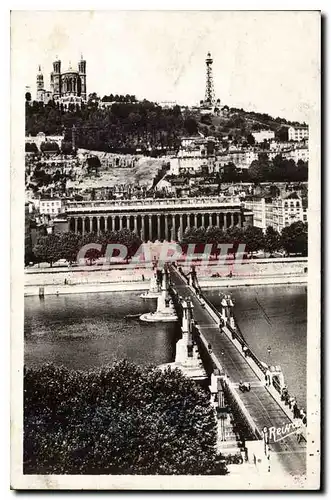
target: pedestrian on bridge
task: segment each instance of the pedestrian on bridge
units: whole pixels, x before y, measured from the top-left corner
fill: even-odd
[[[244,356],[247,357],[248,355],[248,347],[244,344],[242,348],[243,352],[244,352]]]
[[[304,440],[304,437],[303,436],[301,427],[298,427],[296,432],[297,442],[299,443]]]
[[[286,401],[286,397],[288,396],[288,389],[286,385],[282,388],[281,393],[281,399],[282,401]]]

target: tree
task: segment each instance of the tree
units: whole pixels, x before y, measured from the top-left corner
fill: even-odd
[[[81,247],[85,246],[85,245],[93,243],[93,244],[97,244],[101,243],[100,237],[96,234],[92,232],[91,232],[84,235],[81,240]],[[95,248],[92,248],[86,251],[84,257],[89,261],[89,265],[91,265],[102,256],[102,252]]]
[[[244,231],[242,228],[238,227],[231,227],[226,230],[225,235],[225,240],[224,242],[232,245],[232,248],[229,250],[234,253],[237,252],[239,244],[243,244],[245,241]]]
[[[59,151],[59,147],[57,143],[53,141],[47,141],[41,143],[40,148],[41,151],[47,153],[58,153]]]
[[[79,250],[81,247],[81,237],[77,234],[73,232],[69,232],[61,234],[60,238],[61,252],[61,258],[65,259],[69,262],[72,263],[76,261]]]
[[[71,154],[73,151],[72,146],[72,142],[64,141],[62,141],[61,148],[62,153],[65,154]]]
[[[59,474],[215,474],[216,442],[217,430],[215,417],[207,394],[178,370],[146,368],[122,360],[110,367],[105,367],[89,372],[76,371],[52,365],[44,365],[38,369],[26,369],[24,375],[24,473]]]
[[[249,253],[255,252],[259,250],[264,248],[264,237],[262,229],[254,226],[248,226],[245,230],[243,235],[245,246],[246,244],[246,251]]]
[[[234,182],[238,181],[239,175],[238,170],[234,163],[231,162],[226,165],[224,165],[221,178],[223,183],[227,183]]]
[[[198,129],[197,124],[197,123],[194,117],[189,116],[185,119],[184,124],[184,126],[188,134],[192,135],[196,134]]]
[[[49,263],[52,268],[53,263],[62,258],[61,251],[62,253],[61,242],[59,235],[55,234],[49,234],[46,236],[42,236],[38,238],[36,243],[33,249],[33,253],[40,262],[45,262]]]
[[[27,265],[34,259],[34,255],[32,249],[31,227],[31,221],[30,214],[26,213],[25,218],[25,246],[24,259],[25,265]]]
[[[288,254],[293,253],[297,254],[301,254],[306,257],[308,253],[308,224],[301,221],[297,221],[290,225],[283,228],[281,235],[281,244],[287,253]]]
[[[38,153],[38,149],[36,144],[34,143],[25,143],[25,152],[33,153],[37,154]]]
[[[288,140],[288,127],[284,126],[282,126],[276,131],[275,135],[277,140],[281,141],[282,142],[287,142]]]
[[[254,160],[251,164],[248,170],[248,174],[252,182],[256,183],[257,184],[261,182],[266,180],[268,177],[270,169],[270,164],[268,160],[268,157],[266,153],[260,153],[259,156],[258,160]]]
[[[30,92],[26,92],[25,94],[25,98],[26,102],[30,103],[31,101],[31,94]]]
[[[92,170],[93,171],[97,174],[101,166],[101,164],[100,160],[98,156],[91,156],[87,158],[87,169],[89,174]]]
[[[141,245],[142,241],[139,236],[135,233],[126,228],[117,231],[113,231],[105,234],[102,238],[102,244],[106,246],[107,244],[112,243],[117,243],[123,245],[128,249],[127,258],[129,258],[135,254]]]
[[[266,231],[264,239],[264,249],[271,254],[280,249],[280,235],[272,226],[268,226],[266,230]]]

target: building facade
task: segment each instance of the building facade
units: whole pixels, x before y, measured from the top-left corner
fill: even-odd
[[[270,226],[277,231],[281,232],[283,228],[288,226],[297,221],[307,222],[307,209],[304,205],[302,198],[297,195],[297,193],[292,193],[285,198],[279,197],[271,199],[261,198],[252,198],[245,201],[245,208],[249,210],[253,213],[253,225],[260,228],[265,232],[266,228]]]
[[[288,130],[288,139],[291,141],[301,141],[309,138],[309,130],[308,126],[301,126],[297,127],[291,126]]]
[[[78,64],[78,69],[72,68],[71,63],[66,71],[62,71],[61,65],[61,61],[57,60],[53,62],[53,70],[50,75],[50,90],[45,90],[44,77],[40,65],[37,76],[37,87],[36,100],[39,102],[43,102],[46,104],[51,100],[63,105],[63,109],[69,109],[69,105],[81,106],[81,104],[86,102],[87,98],[86,77],[86,62],[82,57]]]
[[[113,202],[109,201],[87,202],[68,202],[66,209],[67,225],[66,230],[82,234],[93,232],[98,233],[112,230],[129,229],[139,235],[143,242],[152,241],[180,241],[186,229],[193,227],[203,227],[216,226],[226,229],[230,227],[246,227],[253,224],[253,216],[252,212],[244,208],[238,199],[226,199],[218,197],[200,198],[191,198],[127,200]],[[63,218],[62,213],[59,217],[63,225]],[[58,220],[54,219],[54,228]]]
[[[50,219],[51,218],[54,218],[64,210],[64,205],[63,200],[62,200],[58,198],[49,198],[45,199],[39,199],[31,200],[32,203],[35,208],[39,213],[41,215],[48,215]]]
[[[275,132],[271,130],[263,130],[256,132],[252,132],[252,134],[254,138],[256,143],[261,143],[267,140],[267,141],[275,139]]]

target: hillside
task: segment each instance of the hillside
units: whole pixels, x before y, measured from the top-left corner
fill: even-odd
[[[296,126],[303,125],[303,123],[287,121],[286,119],[278,117],[274,118],[267,114],[263,114],[254,112],[248,112],[242,109],[230,108],[227,116],[222,116],[202,115],[196,114],[196,119],[198,123],[199,131],[206,135],[211,135],[221,139],[225,136],[231,136],[238,140],[245,140],[252,132],[266,129],[273,130],[276,136],[279,140],[287,140],[287,128],[292,125]]]
[[[80,109],[72,109],[66,112],[57,104],[51,101],[46,105],[36,102],[30,103],[26,102],[26,135],[34,136],[39,132],[43,132],[47,135],[65,134],[65,141],[72,141],[72,131],[75,126],[75,147],[93,150],[113,152],[117,153],[148,154],[155,156],[161,155],[166,151],[179,149],[181,137],[195,134],[199,131],[206,136],[211,135],[219,139],[229,136],[239,142],[246,141],[254,130],[269,129],[274,130],[278,139],[286,141],[288,125],[297,124],[278,117],[274,118],[268,115],[254,112],[247,112],[242,109],[230,108],[222,116],[202,115],[198,109],[182,108],[175,106],[171,109],[166,109],[146,100],[139,102],[115,103],[104,109],[99,107],[99,103],[91,100]]]

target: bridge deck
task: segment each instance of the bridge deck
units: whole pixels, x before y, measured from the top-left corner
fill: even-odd
[[[281,427],[290,422],[289,418],[268,391],[230,339],[225,334],[220,332],[218,326],[208,312],[202,307],[195,294],[187,284],[177,270],[170,268],[171,279],[179,294],[184,298],[190,298],[194,306],[193,315],[206,339],[212,346],[212,350],[219,360],[225,372],[230,378],[231,384],[238,384],[240,380],[251,383],[251,391],[243,393],[239,389],[235,389],[261,433],[264,427]],[[286,471],[293,475],[301,475],[306,473],[306,446],[305,442],[298,443],[295,433],[278,442],[270,445],[271,451],[278,454],[278,458]]]

